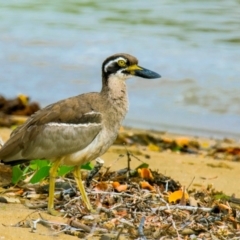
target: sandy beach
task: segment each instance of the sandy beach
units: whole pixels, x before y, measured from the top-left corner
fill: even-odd
[[[210,185],[217,190],[221,191],[230,196],[234,193],[236,197],[240,197],[240,186],[237,180],[240,170],[240,163],[225,159],[217,159],[214,157],[208,156],[204,151],[196,154],[192,153],[183,153],[178,151],[164,150],[161,151],[153,145],[145,146],[137,143],[133,143],[125,146],[114,144],[102,157],[105,162],[105,167],[109,167],[112,171],[126,168],[127,164],[127,150],[131,155],[131,168],[133,169],[140,165],[142,161],[149,164],[149,168],[153,170],[157,170],[161,173],[179,182],[183,186],[190,189],[195,188],[200,190]],[[41,236],[31,233],[29,229],[19,228],[12,228],[3,226],[2,224],[14,224],[24,218],[33,211],[20,204],[10,204],[0,203],[0,239],[14,240],[17,239],[50,239],[49,236]],[[208,148],[216,144],[219,140],[204,138],[196,138],[189,136],[180,136],[175,134],[150,132],[149,131],[134,129],[124,128],[120,130],[118,142],[124,139],[129,139],[128,136],[149,134],[153,136],[160,137],[169,141],[173,139],[178,142],[184,142],[188,143],[193,140],[197,140],[201,147]],[[0,135],[4,142],[7,140],[11,131],[7,128],[2,128],[0,131]],[[62,234],[56,239],[75,239],[74,237]],[[232,140],[224,141],[231,145],[237,145],[237,143]],[[57,219],[48,215],[48,219],[52,218],[56,220]],[[61,221],[68,221],[65,219],[61,219]]]

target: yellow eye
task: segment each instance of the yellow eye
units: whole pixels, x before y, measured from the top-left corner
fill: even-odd
[[[119,59],[118,64],[120,67],[125,67],[126,66],[126,62],[124,60],[120,60]]]

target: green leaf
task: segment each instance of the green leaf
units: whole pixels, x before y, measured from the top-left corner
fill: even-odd
[[[141,168],[148,168],[149,166],[149,164],[145,163],[143,163],[139,165],[135,170],[137,170]]]
[[[34,170],[40,169],[41,168],[45,166],[47,166],[51,163],[50,162],[49,160],[35,159],[37,160],[32,160],[30,164],[30,168]]]
[[[214,195],[214,199],[219,200],[227,200],[228,201],[231,197],[226,195],[223,193],[219,193]]]
[[[92,170],[94,166],[93,165],[91,162],[86,163],[88,164],[81,165],[81,169]]]
[[[38,170],[33,176],[30,181],[30,183],[36,183],[40,181],[46,177],[49,176],[49,173],[51,166],[44,166]]]
[[[20,169],[19,165],[17,165],[13,167],[12,172],[13,170],[12,175],[12,182],[15,184],[21,179],[23,175],[23,171]]]
[[[27,172],[28,174],[28,172],[30,168],[28,165],[27,167],[23,169],[23,174],[24,176]]]
[[[72,166],[61,166],[58,171],[58,175],[61,176],[65,175],[73,170],[74,167]]]

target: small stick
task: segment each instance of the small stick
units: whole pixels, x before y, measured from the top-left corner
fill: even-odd
[[[188,190],[192,184],[195,179],[195,176],[194,176],[187,188],[187,192]]]
[[[112,166],[116,164],[117,161],[118,163],[119,159],[120,159],[126,155],[124,155],[120,154],[117,159],[112,162],[107,168],[106,166],[106,170],[102,175],[102,177],[106,175],[108,173]]]
[[[186,205],[185,190],[185,186],[183,186],[183,193],[181,198],[180,201],[179,205],[184,206]]]
[[[131,155],[129,151],[128,151],[126,147],[124,148],[126,148],[127,156],[127,182],[129,182],[129,177],[131,168],[130,170],[130,168],[131,156],[130,158]]]
[[[97,194],[102,195],[100,194],[105,195],[113,195],[117,196],[130,197],[131,197],[132,199],[133,195],[132,194],[124,193],[125,192],[119,193],[113,192],[97,191],[93,191],[95,192],[91,192],[87,194],[92,195],[90,194],[95,195],[95,194],[99,195]],[[137,196],[133,196],[138,199],[141,200],[142,200],[142,197]]]
[[[172,217],[171,215],[172,227],[173,225],[173,227],[176,231],[178,238],[179,240],[180,238],[180,236],[177,228],[175,222]]]
[[[84,230],[86,232],[90,233],[91,232],[91,228],[86,225],[79,222],[75,220],[71,220],[69,224],[70,226],[80,229]]]
[[[119,231],[117,235],[115,240],[119,240],[119,238],[123,230],[123,226],[122,226]]]
[[[104,160],[100,159],[102,158],[97,158],[96,160],[96,164],[89,174],[87,178],[86,179],[86,186],[89,187],[90,185],[90,183],[95,175],[99,172],[102,167],[104,163]]]
[[[154,208],[152,208],[152,210],[153,212],[157,210],[160,211],[174,209],[172,210],[178,209],[182,210],[195,211],[200,210],[205,212],[209,212],[213,209],[212,208],[200,207],[188,206],[172,205],[170,206],[162,206]]]
[[[147,240],[144,234],[143,227],[144,227],[145,217],[142,217],[139,225],[138,232],[141,240]]]

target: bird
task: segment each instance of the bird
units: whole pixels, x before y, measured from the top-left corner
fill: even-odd
[[[84,203],[89,211],[93,210],[90,202],[85,190],[81,177],[80,166],[97,158],[104,154],[113,143],[117,137],[119,129],[128,111],[128,97],[126,84],[126,80],[133,76],[149,79],[153,79],[162,77],[157,73],[140,66],[139,67],[137,58],[129,54],[123,53],[118,53],[107,58],[102,65],[102,86],[100,92],[95,92],[85,93],[59,101],[39,110],[29,117],[27,121],[12,132],[8,141],[4,144],[0,150],[0,159],[3,163],[12,165],[35,159],[47,159],[51,161],[52,165],[49,174],[49,183],[48,212],[53,215],[57,215],[54,206],[54,202],[55,180],[59,166],[64,165],[74,166],[73,170],[73,174]]]

